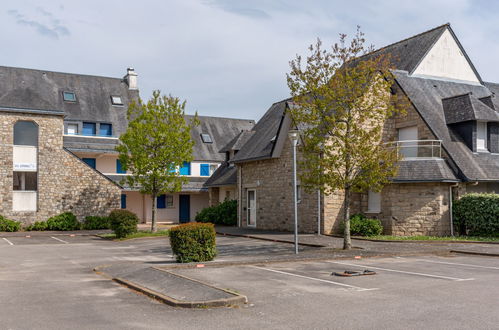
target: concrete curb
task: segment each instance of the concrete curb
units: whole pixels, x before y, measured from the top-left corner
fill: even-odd
[[[456,250],[450,250],[451,253],[466,254],[471,255],[475,255],[493,257],[499,257],[499,253],[494,253],[476,252],[472,251]]]
[[[288,240],[274,239],[244,234],[235,234],[220,232],[216,232],[217,235],[226,236],[242,237],[256,239],[267,241],[277,242],[282,243],[294,244],[294,242]],[[326,245],[310,243],[305,243],[299,242],[299,245],[304,246],[322,248],[329,247]]]
[[[499,242],[483,241],[471,241],[449,240],[394,240],[382,240],[372,239],[360,237],[351,237],[352,240],[356,240],[374,242],[398,243],[402,243],[429,244],[447,244],[445,243],[460,244],[462,243],[467,244],[499,244]],[[343,236],[339,235],[324,235],[337,238],[343,238]]]

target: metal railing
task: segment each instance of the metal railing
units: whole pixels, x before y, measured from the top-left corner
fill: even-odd
[[[389,148],[396,148],[398,153],[403,159],[408,158],[442,158],[442,140],[399,140],[401,141],[396,141],[385,143]]]

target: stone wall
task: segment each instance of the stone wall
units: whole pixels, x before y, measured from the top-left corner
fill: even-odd
[[[31,223],[35,221],[43,221],[50,217],[66,211],[72,211],[80,220],[89,215],[106,215],[109,211],[120,207],[121,188],[110,181],[98,172],[88,166],[75,156],[63,148],[63,116],[58,116],[2,113],[0,115],[0,192],[0,214],[9,218],[26,223]],[[19,120],[35,121],[39,128],[38,157],[38,212],[12,212],[13,166],[13,129],[14,123]]]

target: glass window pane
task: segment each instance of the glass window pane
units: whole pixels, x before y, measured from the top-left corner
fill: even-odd
[[[96,132],[96,124],[94,123],[83,123],[83,135],[86,135],[95,136]]]
[[[166,207],[169,208],[173,208],[173,196],[171,195],[167,195],[166,198]]]
[[[68,124],[67,127],[67,134],[70,135],[77,135],[78,133],[78,124]]]
[[[34,122],[28,121],[19,121],[14,124],[14,145],[38,146],[38,126]]]
[[[13,172],[13,190],[22,191],[37,191],[37,172]]]
[[[202,141],[205,143],[211,143],[213,142],[211,136],[209,134],[205,133],[204,133],[202,134],[201,135]]]
[[[75,93],[71,92],[63,92],[63,97],[64,101],[74,102],[76,101],[76,97]]]
[[[100,135],[103,136],[112,136],[112,125],[110,124],[100,124]]]
[[[123,104],[122,100],[120,96],[111,96],[112,104],[115,105],[123,105]]]

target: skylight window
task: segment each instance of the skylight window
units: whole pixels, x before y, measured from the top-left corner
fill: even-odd
[[[63,94],[63,100],[69,102],[76,102],[76,96],[74,92],[70,92],[64,91]]]
[[[115,105],[123,105],[123,102],[121,96],[112,95],[111,98],[112,104]]]
[[[213,143],[213,141],[210,135],[206,133],[202,133],[201,136],[203,142],[206,143]]]

